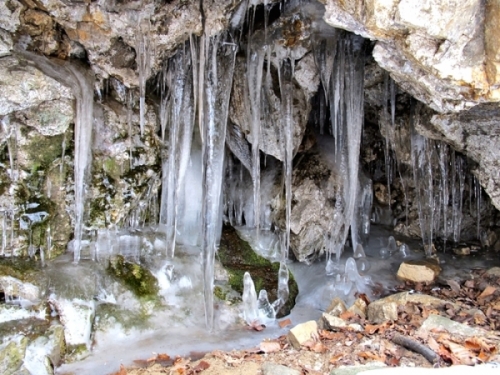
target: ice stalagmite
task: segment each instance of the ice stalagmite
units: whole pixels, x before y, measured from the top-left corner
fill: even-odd
[[[200,43],[200,78],[204,76],[199,87],[202,91],[198,93],[202,113],[199,118],[203,142],[202,148],[203,180],[202,233],[202,248],[204,283],[205,313],[207,328],[212,329],[214,316],[213,295],[214,267],[215,253],[220,239],[222,220],[221,200],[226,130],[229,101],[233,78],[236,49],[230,34],[222,34],[212,37],[202,36]]]
[[[160,212],[160,224],[165,231],[167,243],[167,251],[170,256],[174,256],[178,217],[181,210],[179,206],[182,201],[180,196],[191,152],[191,146],[195,113],[193,91],[193,79],[190,49],[181,47],[175,56],[169,60],[169,64],[163,72],[166,87],[162,89],[162,99],[160,109],[160,121],[165,141],[168,147],[168,152],[162,166],[162,196]],[[168,138],[165,134],[168,128]]]
[[[75,192],[74,215],[75,224],[74,239],[74,262],[80,261],[80,252],[84,219],[84,209],[89,172],[91,163],[92,132],[94,115],[93,112],[94,103],[93,99],[94,91],[93,77],[84,69],[78,65],[67,62],[50,60],[45,57],[17,48],[16,50],[20,55],[33,62],[37,68],[47,75],[58,81],[72,90],[76,100],[75,133],[75,151],[74,172]]]
[[[253,280],[248,272],[245,272],[243,280],[243,292],[242,297],[244,318],[247,323],[251,325],[259,320],[258,301]]]

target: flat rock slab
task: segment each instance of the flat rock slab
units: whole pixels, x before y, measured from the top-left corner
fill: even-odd
[[[382,371],[388,367],[382,362],[373,362],[367,364],[351,366],[343,366],[333,369],[330,375],[354,375],[366,372],[371,374],[370,370],[374,370],[379,369]]]
[[[442,368],[424,368],[416,367],[412,368],[408,367],[399,367],[378,369],[366,371],[358,372],[355,374],[362,375],[438,375],[498,375],[500,372],[500,365],[496,364],[482,364],[484,365],[470,366],[465,366],[461,365]]]
[[[457,335],[465,337],[471,337],[475,336],[484,337],[488,336],[488,332],[484,329],[472,327],[462,323],[456,322],[448,318],[438,315],[430,315],[422,324],[422,325],[418,331],[418,335],[422,337],[426,337],[431,331],[436,330],[444,330],[448,331],[451,335]]]
[[[301,372],[297,370],[286,367],[286,366],[270,362],[264,362],[262,366],[262,374],[265,375],[301,375]]]

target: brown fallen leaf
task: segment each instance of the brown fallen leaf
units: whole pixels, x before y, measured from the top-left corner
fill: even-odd
[[[449,349],[452,355],[452,360],[453,364],[473,365],[477,363],[476,357],[473,353],[463,346],[452,342],[448,341],[444,343]]]
[[[257,321],[255,321],[253,322],[247,326],[247,329],[251,330],[260,331],[264,330],[266,327],[265,325],[261,324]]]
[[[210,366],[211,365],[207,362],[202,360],[193,368],[193,371],[196,373],[203,371],[209,368]]]
[[[156,360],[161,361],[168,361],[172,358],[167,354],[165,353],[161,353],[156,356]]]
[[[280,323],[278,323],[281,329],[282,328],[286,327],[292,324],[291,320],[288,318],[286,319],[285,319],[281,321],[278,322]]]
[[[478,299],[483,299],[493,294],[497,291],[497,288],[494,287],[490,285],[488,285],[478,297]]]
[[[344,354],[340,353],[342,354],[337,354],[331,357],[329,361],[330,364],[334,364],[339,360],[342,358],[343,358]]]
[[[346,311],[339,315],[340,318],[344,320],[348,320],[354,317],[356,315],[351,311]]]
[[[120,367],[119,371],[113,373],[110,375],[127,375],[127,371],[123,364],[121,364]]]
[[[453,292],[458,293],[460,292],[460,286],[458,282],[452,279],[448,280],[446,280],[446,283],[449,285]]]
[[[344,337],[344,333],[340,332],[335,332],[324,330],[320,330],[319,332],[319,336],[323,339],[329,340],[333,340],[337,341],[343,338]]]
[[[281,350],[281,346],[279,342],[275,341],[262,341],[259,346],[260,350],[266,353],[268,353],[277,352]]]
[[[363,351],[365,352],[362,352],[358,353],[358,356],[364,359],[366,359],[378,361],[385,362],[385,356],[381,356],[376,353]]]

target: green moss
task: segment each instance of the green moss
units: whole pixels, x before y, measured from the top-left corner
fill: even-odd
[[[220,261],[229,274],[229,283],[230,287],[241,294],[243,291],[243,277],[245,272],[249,272],[254,282],[257,293],[264,288],[268,293],[269,300],[272,301],[277,298],[277,293],[279,262],[272,263],[268,260],[254,252],[250,245],[239,237],[235,229],[224,225],[218,255]],[[278,316],[287,315],[295,303],[295,299],[298,293],[298,287],[292,274],[290,272],[289,277],[289,299],[281,311]]]
[[[221,300],[226,300],[227,294],[227,292],[223,291],[223,289],[219,286],[215,286],[213,291],[215,296],[216,297]]]
[[[152,275],[150,271],[138,264],[126,261],[123,256],[117,255],[111,259],[108,269],[108,272],[123,283],[128,288],[138,297],[149,298],[157,298],[159,290],[158,284],[156,278]]]
[[[112,304],[100,304],[97,309],[96,314],[99,318],[94,328],[98,330],[104,330],[113,324],[118,323],[126,331],[137,328],[140,329],[144,329],[153,328],[149,320],[150,315],[146,310],[148,309],[142,309],[137,312],[123,309],[119,306]]]
[[[30,147],[26,151],[29,157],[31,168],[31,170],[41,168],[45,169],[62,154],[62,147],[63,135],[49,136],[43,136],[34,131],[30,132]]]
[[[16,257],[12,257],[6,258],[4,257],[0,257],[0,275],[5,276],[9,276],[13,277],[22,281],[30,282],[34,281],[37,277],[37,273],[40,269],[40,263],[33,259],[25,259]]]
[[[114,180],[118,180],[120,178],[121,174],[121,167],[120,165],[115,159],[111,158],[106,158],[103,163],[103,168],[105,172],[110,178]]]

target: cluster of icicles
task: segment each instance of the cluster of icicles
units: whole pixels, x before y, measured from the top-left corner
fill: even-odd
[[[271,66],[278,72],[281,104],[280,129],[284,147],[283,184],[286,223],[284,228],[278,229],[280,241],[277,259],[280,261],[278,299],[270,305],[265,291],[256,292],[249,274],[244,277],[244,299],[246,321],[273,319],[288,297],[288,270],[286,264],[290,242],[290,221],[292,202],[292,161],[294,156],[293,137],[294,126],[292,93],[295,62],[290,54],[277,54],[268,40],[253,43],[251,25],[248,34],[246,72],[246,97],[251,131],[246,140],[252,145],[249,160],[239,160],[242,166],[237,174],[228,162],[225,148],[229,106],[238,42],[238,33],[245,18],[232,22],[233,29],[214,36],[191,37],[165,65],[159,79],[161,136],[168,150],[162,165],[161,197],[158,226],[165,233],[168,256],[174,257],[177,243],[195,244],[201,247],[204,278],[205,315],[208,328],[213,328],[214,312],[214,263],[224,219],[235,225],[255,229],[257,233],[271,230],[268,196],[262,188],[260,139],[261,119],[266,117],[262,85],[269,85]],[[366,271],[368,266],[362,247],[369,234],[372,202],[372,185],[370,180],[361,176],[358,169],[363,118],[364,42],[360,37],[332,29],[329,33],[312,36],[313,51],[323,91],[320,113],[320,132],[331,135],[332,158],[341,180],[336,196],[335,208],[327,238],[327,274],[334,271],[332,255],[340,256],[350,231],[355,257],[347,261],[344,278],[337,277],[337,288],[343,290],[354,283],[360,290],[367,281],[357,273],[357,268]],[[83,70],[71,64],[57,65],[47,59],[20,49],[20,54],[33,61],[40,70],[71,88],[76,98],[75,145],[75,209],[74,262],[79,262],[84,220],[85,193],[89,178],[94,87],[93,79]],[[412,139],[415,179],[421,182],[418,197],[424,240],[432,242],[436,201],[432,193],[432,160],[426,159],[430,142],[416,135]],[[460,232],[460,205],[463,189],[463,163],[448,159],[451,153],[445,145],[436,146],[443,175],[441,202],[447,208],[450,189],[453,203],[453,233],[455,241]],[[138,53],[140,84],[140,117],[141,135],[144,130],[145,81],[150,73],[151,47],[142,33],[138,38]],[[240,188],[249,177],[252,183],[252,195],[245,195]],[[247,22],[252,25],[252,7],[248,7]],[[3,212],[2,217],[4,228],[10,216]],[[3,230],[2,246],[5,247],[7,230]],[[395,93],[391,89],[391,104],[395,105]],[[445,168],[450,163],[454,166],[451,173]],[[232,177],[223,184],[225,173]],[[395,109],[391,107],[393,126]]]

